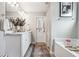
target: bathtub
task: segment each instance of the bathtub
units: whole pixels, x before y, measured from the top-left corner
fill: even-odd
[[[79,51],[72,51],[65,47],[63,40],[62,41],[56,40],[55,39],[54,46],[54,53],[56,57],[79,57]]]

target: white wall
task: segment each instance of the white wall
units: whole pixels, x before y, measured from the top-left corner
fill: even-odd
[[[77,34],[78,38],[79,38],[79,2],[77,2],[77,20],[78,18],[77,25],[77,30],[78,28],[77,32],[78,30]]]
[[[46,27],[45,25],[46,29],[46,40],[47,46],[50,46],[50,38],[51,40],[50,36],[50,31],[51,33],[50,29],[51,27],[50,23],[51,25],[50,20],[50,16],[51,10],[50,12],[51,8],[50,10],[50,4],[47,12],[46,15],[46,23],[45,21]]]
[[[48,23],[51,23],[49,24],[48,25],[47,29],[48,31],[46,32],[50,34],[47,35],[49,35],[47,39],[47,43],[49,47],[50,45],[51,50],[53,46],[53,39],[58,38],[77,38],[77,25],[76,21],[77,23],[76,18],[76,3],[73,3],[73,17],[59,17],[59,3],[57,2],[54,2],[50,3],[49,9],[47,13],[47,17]],[[50,38],[51,35],[51,40]],[[51,27],[50,28],[50,26],[51,26]],[[50,33],[50,32],[51,32],[52,33]],[[50,42],[51,42],[51,43],[50,44]]]
[[[0,2],[0,17],[1,15],[1,14],[5,14],[5,3],[4,2]]]
[[[51,19],[50,17],[51,23],[50,21],[51,25],[51,38],[50,43],[51,41],[50,48],[53,49],[53,43],[54,35],[57,33],[53,33],[56,31],[54,31],[56,26],[55,24],[55,20],[59,19],[58,18],[59,9],[58,11],[59,7],[59,6],[58,2],[54,2],[56,3],[52,2],[51,5],[51,10],[50,15]]]
[[[3,25],[2,25],[5,18],[5,3],[4,2],[0,2],[0,30],[3,30]]]
[[[19,12],[16,12],[6,11],[6,17],[16,17],[14,18],[19,17],[21,16],[17,13]]]
[[[77,30],[76,17],[76,3],[74,1],[73,6],[73,17],[59,17],[59,11],[58,13],[59,9],[59,6],[58,8],[59,4],[58,2],[56,8],[55,12],[57,12],[56,15],[57,16],[55,20],[54,29],[54,38],[77,38]]]
[[[47,43],[51,50],[52,50],[53,45],[54,33],[54,29],[55,25],[54,24],[56,19],[58,15],[57,16],[58,12],[57,7],[58,9],[58,3],[56,1],[55,3],[53,2],[51,3],[50,4],[50,5],[48,9],[47,16]]]

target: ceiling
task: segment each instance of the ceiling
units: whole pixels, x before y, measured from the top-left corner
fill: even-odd
[[[44,2],[18,2],[19,6],[26,12],[46,12],[48,10],[49,4],[50,3]],[[11,6],[9,5],[11,4],[6,4],[6,11],[13,12],[17,11],[16,10],[16,8]]]

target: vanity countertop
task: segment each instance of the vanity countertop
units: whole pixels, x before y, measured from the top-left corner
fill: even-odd
[[[19,35],[27,33],[31,33],[31,31],[21,32],[15,32],[11,31],[7,31],[6,30],[5,35]]]

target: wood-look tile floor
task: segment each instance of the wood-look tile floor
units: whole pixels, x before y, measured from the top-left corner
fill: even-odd
[[[51,57],[51,56],[48,50],[47,51],[47,47],[43,45],[36,45],[38,44],[34,45],[33,50],[31,56],[32,57]]]

